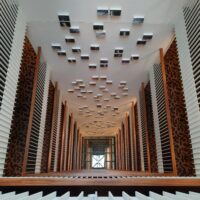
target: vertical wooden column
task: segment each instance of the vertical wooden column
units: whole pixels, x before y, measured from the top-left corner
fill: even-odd
[[[61,173],[63,169],[63,165],[64,155],[63,157],[64,153],[64,145],[66,133],[66,128],[67,112],[67,103],[65,100],[64,109],[64,115],[63,119],[60,120],[63,120],[62,134],[61,132],[62,136],[61,137],[61,149],[60,162],[60,166],[59,164],[60,168],[59,170]]]
[[[127,140],[126,143],[126,148],[127,162],[127,168],[125,169],[130,170],[130,167],[131,163],[130,165],[131,160],[130,147],[130,134],[129,125],[128,118],[128,114],[126,114],[125,119],[125,125],[126,139]]]
[[[125,158],[125,154],[124,147],[125,149],[124,136],[124,130],[123,126],[124,126],[122,122],[121,136],[121,158],[122,170],[125,170],[126,168]]]
[[[71,170],[72,168],[72,160],[73,146],[73,132],[74,128],[73,123],[73,114],[71,114],[70,128],[69,137],[69,147],[68,162],[68,170]]]
[[[150,150],[149,146],[148,131],[147,118],[146,105],[145,94],[144,87],[144,83],[142,83],[141,86],[141,93],[142,101],[141,103],[143,104],[144,124],[145,133],[146,137],[145,136],[146,140],[147,141],[142,141],[146,143],[147,155],[148,171],[149,172],[151,171],[151,167],[150,156]]]
[[[75,156],[76,162],[76,169],[79,169],[79,163],[80,149],[80,133],[78,128],[77,135],[77,145],[76,149],[77,147],[77,152]]]
[[[172,128],[170,112],[169,101],[169,97],[167,87],[166,72],[165,68],[164,55],[163,50],[161,47],[159,51],[160,53],[160,58],[162,73],[163,83],[163,87],[165,99],[166,112],[167,116],[167,122],[169,134],[170,142],[170,147],[172,159],[173,174],[176,175],[177,175],[177,171],[176,162],[175,153],[173,137],[173,132]]]
[[[51,172],[50,171],[51,162],[52,156],[52,147],[53,139],[54,125],[55,117],[56,107],[56,103],[58,92],[58,84],[56,81],[55,86],[54,101],[53,112],[52,117],[53,115],[52,120],[51,128],[50,139],[50,144],[49,151],[48,160],[47,169],[47,173]]]
[[[116,169],[118,169],[118,164],[119,160],[118,155],[118,134],[116,134],[115,137],[115,157]]]
[[[41,47],[38,47],[37,55],[36,60],[34,76],[33,88],[32,93],[31,106],[29,115],[29,119],[27,133],[25,148],[24,159],[23,158],[22,171],[22,175],[23,177],[26,173],[26,169],[28,157],[28,153],[30,141],[31,133],[32,123],[33,121],[34,107],[36,99],[37,84],[38,80],[39,69],[41,53]]]
[[[134,168],[133,166],[132,170],[138,171],[137,164],[138,159],[137,158],[138,154],[137,156],[137,147],[136,134],[136,130],[135,115],[135,108],[134,110],[135,106],[133,101],[132,103],[131,109],[132,113],[131,111],[132,117],[132,122],[133,138],[133,146],[134,150],[133,148],[134,156]]]

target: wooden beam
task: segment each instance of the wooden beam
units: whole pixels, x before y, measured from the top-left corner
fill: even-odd
[[[74,129],[73,124],[74,126],[73,121],[73,114],[71,114],[71,118],[70,129],[69,148],[68,163],[68,170],[72,170],[72,160],[73,146],[73,131]]]
[[[63,163],[64,155],[63,157],[64,153],[64,145],[66,133],[66,127],[67,111],[67,103],[65,100],[64,107],[64,115],[63,119],[60,120],[63,120],[63,124],[62,131],[61,135],[62,133],[61,140],[61,148],[60,163],[60,167],[59,171],[62,172],[63,170]]]
[[[26,173],[26,170],[28,157],[30,142],[31,133],[33,120],[34,109],[36,98],[37,87],[39,72],[40,61],[41,53],[41,47],[38,47],[36,59],[34,74],[33,87],[32,93],[31,104],[29,116],[29,120],[28,125],[26,137],[25,149],[23,161],[22,166],[22,175],[23,177]]]
[[[141,92],[142,102],[141,102],[143,105],[144,111],[143,109],[144,113],[143,112],[144,116],[144,124],[146,139],[145,143],[146,141],[147,154],[148,170],[148,172],[151,172],[151,168],[150,155],[149,140],[148,135],[148,131],[147,118],[146,103],[145,92],[144,88],[145,89],[144,83],[142,83],[141,86]]]
[[[53,108],[52,121],[51,126],[50,141],[49,153],[48,158],[47,171],[49,174],[50,170],[52,155],[52,147],[53,139],[54,127],[55,115],[56,111],[57,107],[56,109],[56,104],[58,92],[58,84],[56,81],[55,86],[54,101]]]
[[[137,167],[137,155],[138,157],[137,153],[137,149],[136,134],[136,126],[135,113],[134,102],[132,102],[132,108],[131,106],[132,113],[131,111],[132,117],[132,122],[133,136],[133,141],[134,155],[134,169],[132,169],[136,171],[138,170]]]
[[[161,48],[159,49],[160,55],[160,60],[162,72],[163,83],[163,87],[165,99],[165,103],[167,118],[168,131],[169,131],[170,146],[172,161],[172,166],[174,175],[177,175],[177,170],[176,161],[174,145],[173,132],[172,128],[170,112],[169,99],[168,91],[167,87],[166,72],[165,64],[164,60],[164,56],[163,49]]]

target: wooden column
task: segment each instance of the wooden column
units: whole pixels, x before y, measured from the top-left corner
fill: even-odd
[[[118,138],[117,140],[118,134],[116,134],[115,137],[115,157],[116,169],[118,169],[118,160],[119,162],[118,157]]]
[[[130,146],[130,143],[129,145],[130,141],[130,136],[129,138],[130,135],[129,130],[130,132],[128,125],[128,114],[126,114],[125,119],[125,126],[126,140],[126,159],[127,157],[126,163],[127,167],[126,165],[126,170],[130,170],[130,163],[131,159],[130,154],[130,148],[129,150]]]
[[[48,160],[47,169],[47,173],[50,173],[51,162],[52,156],[52,147],[53,139],[54,127],[55,115],[56,111],[57,107],[56,109],[56,104],[58,92],[58,84],[56,81],[55,86],[54,101],[52,120],[51,129],[50,144],[49,151]]]
[[[60,120],[63,120],[62,134],[61,132],[62,135],[61,138],[62,136],[61,143],[61,148],[60,163],[60,167],[59,171],[61,172],[63,171],[63,167],[64,151],[64,145],[66,133],[66,128],[67,112],[67,103],[65,100],[64,109],[64,115],[63,119]]]
[[[170,112],[169,101],[169,97],[167,87],[166,72],[165,68],[164,55],[163,50],[161,47],[159,51],[160,53],[160,58],[162,73],[163,83],[163,87],[165,99],[166,112],[167,116],[167,122],[169,134],[170,142],[170,147],[172,159],[173,174],[176,175],[177,175],[177,171],[176,162],[174,146],[173,136],[173,132],[172,128]]]
[[[73,120],[74,122],[73,118],[73,114],[71,114],[71,121],[70,130],[70,134],[69,149],[69,153],[68,166],[68,170],[72,170],[72,160],[73,146],[73,137],[74,125]]]
[[[124,141],[124,135],[123,124],[122,122],[121,136],[121,157],[122,161],[121,159],[122,163],[121,161],[122,165],[122,170],[123,170],[127,169],[124,167],[126,166],[125,163],[125,157],[124,144],[125,146]]]
[[[132,102],[132,108],[131,106],[132,113],[131,111],[132,117],[132,123],[133,137],[133,146],[134,150],[133,148],[134,154],[134,169],[132,169],[136,171],[138,170],[137,167],[137,159],[138,161],[137,156],[138,156],[137,153],[137,147],[136,134],[136,130],[135,115],[134,102]]]
[[[32,126],[34,110],[34,107],[36,99],[37,84],[38,80],[39,70],[40,61],[41,53],[41,47],[38,47],[36,60],[34,76],[33,88],[32,93],[31,106],[29,115],[29,119],[27,132],[26,139],[25,150],[23,162],[22,167],[22,175],[23,177],[26,173],[26,169],[28,157],[28,153],[29,149],[30,141]]]
[[[149,173],[151,170],[150,154],[149,142],[148,135],[148,131],[147,118],[146,105],[145,94],[144,87],[145,89],[144,84],[143,82],[141,85],[141,92],[142,102],[141,102],[143,105],[144,111],[143,109],[144,113],[143,112],[144,116],[144,126],[146,138],[146,141],[142,141],[146,143],[147,153],[148,170]]]

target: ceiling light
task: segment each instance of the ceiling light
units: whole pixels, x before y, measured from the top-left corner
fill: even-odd
[[[61,50],[61,45],[58,43],[53,43],[52,42],[51,47],[56,50]]]
[[[143,36],[143,40],[149,40],[153,38],[153,33],[144,33]]]
[[[78,86],[74,87],[74,90],[80,90],[80,88],[81,87]]]
[[[59,12],[58,17],[60,24],[60,26],[63,26],[61,27],[65,26],[70,27],[71,26],[70,22],[70,18],[68,13],[60,13]]]
[[[90,59],[89,58],[89,55],[87,54],[81,54],[81,59],[86,60]]]
[[[80,94],[77,94],[77,97],[82,97],[84,95]]]
[[[108,90],[110,89],[106,88],[102,91],[106,93],[110,91]]]
[[[81,88],[85,88],[85,84],[80,84],[79,87]]]
[[[83,83],[83,80],[79,79],[78,80],[77,78],[76,83]]]
[[[65,39],[66,42],[69,43],[75,43],[75,38],[74,37],[66,36]]]
[[[116,96],[116,93],[110,93],[111,96]]]
[[[64,50],[59,50],[58,52],[57,50],[57,54],[60,56],[66,56],[66,51]]]
[[[79,91],[82,93],[86,93],[88,91],[84,90]]]
[[[72,81],[72,85],[76,85],[78,83],[76,81]]]
[[[104,80],[108,79],[106,78],[108,77],[103,75],[99,77],[100,79]]]
[[[87,90],[87,94],[88,92],[90,94],[94,92],[91,90]]]
[[[128,83],[125,81],[120,81],[120,85],[126,85]]]
[[[97,65],[96,67],[96,64],[89,64],[88,68],[89,67],[91,69],[96,69]]]
[[[106,35],[106,31],[104,30],[102,31],[96,31],[96,37],[99,38],[104,38]]]
[[[107,86],[101,85],[100,84],[99,89],[105,89],[106,87]]]
[[[69,57],[68,60],[69,63],[76,63],[76,58]]]
[[[130,59],[128,58],[122,58],[122,63],[124,64],[128,64],[130,61]]]
[[[93,86],[96,85],[96,82],[91,81],[90,83],[89,81],[89,85]]]
[[[128,93],[122,93],[122,96],[128,96]]]
[[[72,89],[68,89],[68,90],[69,93],[73,93],[75,91]]]
[[[99,76],[95,75],[94,76],[93,74],[92,79],[97,80],[99,79]]]
[[[98,93],[100,94],[97,94],[97,97],[102,97],[102,94]]]
[[[107,79],[106,84],[108,84],[108,85],[113,83],[112,80],[108,80]]]
[[[101,7],[97,8],[97,15],[100,16],[104,16],[108,15],[108,8],[99,8]]]
[[[93,50],[99,50],[100,48],[98,44],[91,44],[90,49]]]
[[[137,54],[133,54],[135,55],[131,55],[131,60],[139,60],[139,55]]]
[[[75,53],[80,53],[81,52],[81,48],[79,47],[72,47],[72,52]]]
[[[120,36],[129,36],[130,34],[130,30],[128,29],[120,29]]]
[[[78,26],[74,26],[69,29],[70,31],[70,33],[80,33],[80,30]]]
[[[123,91],[128,91],[128,88],[126,86],[124,89],[123,87]]]
[[[94,23],[93,26],[93,30],[103,30],[104,29],[104,25],[101,23]]]
[[[122,88],[126,85],[118,85],[118,88]]]
[[[146,44],[146,40],[140,39],[137,40],[137,45],[145,45]]]
[[[116,96],[113,98],[117,99],[120,99],[120,96]]]
[[[110,8],[110,16],[120,16],[121,14],[121,8]]]
[[[133,19],[133,24],[142,24],[144,21],[144,16],[134,16]]]

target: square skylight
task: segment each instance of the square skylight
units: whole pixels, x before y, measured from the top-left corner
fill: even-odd
[[[70,93],[73,93],[74,91],[74,89],[68,89],[69,94]]]
[[[76,58],[72,57],[69,57],[68,60],[69,63],[76,63]]]
[[[121,16],[121,8],[110,8],[110,16]]]
[[[72,47],[72,52],[75,53],[80,53],[81,52],[81,48],[79,47]]]
[[[70,30],[70,33],[80,33],[80,31],[79,26],[71,26],[69,30]]]
[[[93,26],[93,30],[103,30],[104,29],[104,25],[101,23],[94,23]]]
[[[90,49],[92,50],[96,50],[97,52],[100,48],[98,44],[91,44]]]
[[[84,60],[89,60],[89,55],[87,54],[81,54],[81,59]]]
[[[104,30],[100,31],[96,31],[96,37],[99,38],[104,38],[106,35],[106,31]]]
[[[122,58],[122,63],[124,64],[128,64],[130,61],[130,59],[128,58]]]
[[[151,40],[153,37],[153,33],[144,33],[143,36],[143,38],[141,39],[146,40]]]
[[[96,64],[89,64],[88,68],[89,67],[91,69],[96,69],[97,65],[96,67]]]
[[[109,11],[108,8],[104,7],[103,9],[103,7],[99,7],[98,9],[97,7],[97,15],[100,16],[107,16]]]
[[[128,29],[120,29],[120,36],[129,36],[130,34],[130,30]]]
[[[66,42],[69,43],[75,43],[75,38],[73,37],[66,36],[65,39]]]
[[[112,80],[108,80],[107,79],[106,84],[108,84],[108,85],[113,83],[113,81]]]
[[[69,14],[67,13],[60,13],[59,12],[58,17],[60,24],[60,26],[65,27],[63,26],[70,27],[71,26]]]
[[[53,43],[52,42],[51,47],[56,50],[61,50],[61,46],[60,43]]]
[[[88,83],[90,84],[88,85],[95,86],[96,84],[96,82],[92,81]]]
[[[131,60],[139,60],[139,55],[138,54],[135,54],[131,55]]]
[[[64,50],[59,50],[58,52],[57,50],[57,54],[60,56],[66,56],[66,51]]]
[[[146,44],[146,40],[140,39],[137,40],[137,45],[145,45]]]
[[[144,16],[134,16],[133,19],[133,24],[142,24],[144,21]]]

